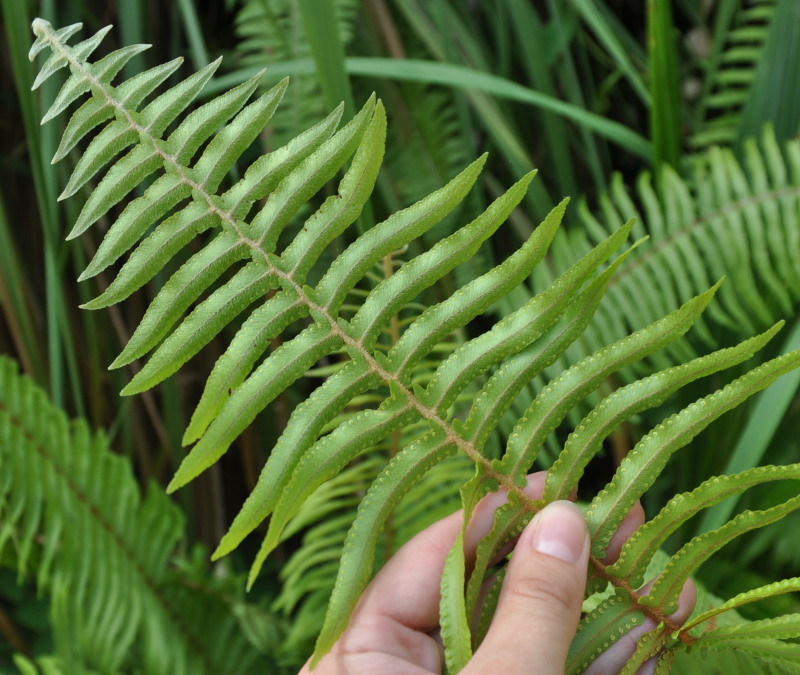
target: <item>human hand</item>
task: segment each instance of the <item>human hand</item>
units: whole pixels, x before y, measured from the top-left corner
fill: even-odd
[[[588,530],[581,512],[569,502],[557,502],[549,505],[533,518],[515,544],[490,630],[462,674],[477,675],[484,673],[562,675],[566,657],[580,619],[590,547]],[[314,669],[314,675],[361,675],[368,672],[386,675],[426,675],[442,673],[443,653],[438,636],[440,581],[445,559],[462,527],[462,515],[459,511],[427,528],[404,545],[379,572],[363,594],[343,635]],[[494,511],[506,500],[505,493],[499,492],[487,496],[477,505],[464,537],[467,562],[471,565],[478,542],[491,530]],[[591,675],[604,675],[618,672],[635,649],[637,636],[655,627],[650,619],[619,640],[585,671]],[[611,542],[607,562],[612,562],[629,536],[644,522],[644,513],[638,504],[626,517]],[[681,595],[679,609],[672,617],[678,624],[688,619],[694,604],[694,587],[689,583]],[[545,472],[529,475],[526,491],[533,498],[541,497]],[[299,675],[311,674],[308,662]],[[652,672],[653,666],[643,668],[640,673]]]

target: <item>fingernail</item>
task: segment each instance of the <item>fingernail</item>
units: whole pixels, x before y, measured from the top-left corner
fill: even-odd
[[[575,505],[567,501],[557,501],[548,505],[534,517],[533,523],[532,546],[538,552],[553,556],[565,562],[576,563],[581,559],[588,545],[588,536],[586,524],[582,513]]]

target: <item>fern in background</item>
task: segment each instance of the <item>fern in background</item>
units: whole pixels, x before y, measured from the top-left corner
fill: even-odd
[[[800,244],[800,144],[795,140],[779,145],[771,129],[766,130],[759,144],[752,138],[744,146],[744,163],[738,161],[732,150],[716,147],[689,157],[690,171],[685,179],[668,167],[657,180],[647,171],[638,177],[634,194],[628,192],[620,175],[613,176],[611,190],[600,198],[601,212],[595,215],[585,202],[578,207],[582,227],[566,230],[555,240],[553,257],[557,267],[609,236],[619,221],[636,218],[635,235],[650,236],[620,267],[592,325],[573,352],[572,362],[608,342],[646,325],[709,286],[715,278],[728,277],[720,290],[719,302],[711,305],[707,315],[716,328],[701,320],[698,333],[708,347],[719,346],[721,329],[738,338],[771,325],[778,319],[793,317],[799,299],[800,271],[794,254]],[[686,343],[653,357],[650,368],[664,367],[697,355]],[[555,276],[543,266],[536,271],[540,284],[549,283]]]
[[[48,401],[46,395],[26,378],[17,375],[15,362],[0,356],[0,464],[3,468],[0,489],[0,552],[15,563],[21,576],[31,574],[41,592],[48,593],[56,657],[50,661],[44,672],[263,673],[265,655],[261,649],[273,650],[279,639],[278,624],[265,610],[243,603],[235,577],[206,579],[202,557],[187,552],[182,514],[157,487],[151,486],[144,499],[127,460],[111,453],[104,435],[92,433],[84,421],[71,421]],[[244,624],[263,629],[274,624],[272,641],[256,645],[245,637]]]
[[[694,379],[746,361],[773,336],[778,326],[737,345],[660,370],[604,396],[566,440],[549,472],[543,501],[531,501],[520,489],[545,440],[575,407],[617,371],[680,339],[712,299],[717,287],[700,293],[669,314],[605,346],[554,376],[522,413],[500,447],[488,442],[529,381],[555,362],[585,330],[629,250],[605,265],[629,234],[631,223],[611,233],[518,309],[482,332],[471,322],[525,281],[544,257],[567,205],[560,203],[515,253],[452,294],[415,309],[412,303],[478,250],[524,197],[532,175],[524,177],[469,224],[372,282],[371,269],[438,223],[462,201],[478,177],[484,159],[471,164],[443,188],[371,227],[321,270],[318,262],[327,246],[358,218],[372,191],[382,156],[386,122],[382,104],[373,100],[337,131],[340,110],[252,164],[239,180],[225,174],[261,133],[286,90],[283,82],[248,104],[260,80],[256,77],[179,118],[217,68],[217,61],[155,97],[153,92],[178,64],[155,67],[118,84],[111,83],[140,46],[122,48],[93,63],[89,59],[107,30],[71,47],[67,42],[80,26],[57,29],[37,18],[31,58],[48,50],[36,86],[66,66],[70,73],[44,118],[51,119],[88,94],[67,125],[57,157],[65,157],[84,137],[91,137],[63,193],[72,196],[107,165],[71,231],[75,238],[108,213],[112,224],[82,278],[98,275],[129,253],[110,286],[86,307],[95,309],[124,300],[194,240],[196,250],[163,286],[114,366],[119,367],[154,352],[123,393],[142,392],[167,378],[240,314],[245,319],[227,350],[214,367],[183,441],[194,444],[169,486],[175,490],[215,464],[255,416],[317,363],[342,362],[294,411],[255,488],[214,555],[228,554],[268,516],[268,531],[251,570],[250,583],[286,531],[309,523],[305,507],[340,474],[374,461],[361,480],[377,471],[348,531],[316,657],[336,640],[372,570],[376,552],[385,545],[385,525],[405,495],[452,456],[469,463],[459,490],[467,516],[481,496],[503,487],[510,501],[496,512],[494,529],[479,546],[476,568],[468,578],[460,541],[450,554],[443,579],[442,633],[449,670],[463,666],[482,633],[467,628],[489,560],[544,503],[570,495],[605,438],[620,423],[651,408]],[[614,566],[601,563],[612,533],[635,500],[645,494],[674,453],[718,417],[799,364],[799,352],[768,361],[657,424],[624,459],[613,479],[589,502],[586,513],[594,539],[590,591],[612,590],[584,619],[570,655],[569,672],[580,672],[614,639],[649,616],[657,622],[625,669],[631,672],[661,649],[664,670],[675,655],[732,648],[757,660],[798,663],[796,645],[780,641],[800,634],[800,624],[794,614],[729,627],[713,622],[719,612],[797,589],[796,579],[764,587],[702,612],[681,629],[667,621],[684,581],[713,553],[737,536],[782,518],[800,505],[796,495],[766,509],[741,514],[684,544],[650,590],[637,595],[649,564],[669,535],[692,516],[729,496],[766,482],[798,479],[798,466],[767,467],[713,479],[671,501],[631,538]],[[298,216],[312,197],[343,167],[338,189],[311,216]],[[456,331],[475,336],[431,362],[427,358]],[[400,512],[391,529],[398,541],[404,537]],[[132,196],[117,214],[109,210]],[[267,353],[277,335],[283,344]]]
[[[299,3],[285,0],[248,0],[240,5],[236,17],[236,32],[240,39],[237,48],[238,62],[242,68],[255,67],[261,69],[269,64],[292,62],[299,59],[309,59],[311,52],[304,28]],[[285,106],[277,111],[270,126],[271,142],[274,147],[279,147],[292,138],[298,130],[310,126],[325,114],[326,110],[319,83],[313,74],[295,76]],[[342,44],[346,45],[351,41],[358,2],[354,0],[338,0],[334,4],[338,24],[332,29],[338,32]]]
[[[698,30],[692,36],[695,50],[703,51],[715,48],[704,81],[708,94],[700,99],[700,108],[697,113],[701,121],[690,141],[693,148],[704,148],[714,144],[731,146],[736,144],[741,120],[741,112],[752,92],[752,87],[775,12],[776,4],[773,0],[747,2],[736,10],[730,4],[725,13],[735,13],[725,36],[717,35],[717,39],[712,41],[709,36]]]

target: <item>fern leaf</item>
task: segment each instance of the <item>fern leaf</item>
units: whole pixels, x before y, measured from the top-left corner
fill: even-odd
[[[358,506],[359,494],[367,489],[371,481],[383,467],[385,461],[378,455],[372,455],[348,467],[333,479],[325,482],[302,506],[283,532],[284,539],[292,536],[303,530],[308,526],[319,520],[321,527],[325,525],[326,517],[329,513],[333,513],[341,508]],[[349,520],[343,521],[345,533],[352,516]]]
[[[160,223],[155,229],[133,252],[125,263],[117,276],[101,295],[85,303],[81,307],[85,309],[100,309],[122,301],[153,278],[158,270],[167,264],[175,254],[187,245],[196,235],[205,231],[214,224],[215,217],[199,204],[193,204]]]
[[[676,652],[673,650],[669,650],[662,653],[656,660],[654,672],[654,675],[664,675],[671,672],[674,658]]]
[[[157,179],[147,190],[144,195],[131,203],[108,231],[93,259],[81,275],[80,280],[91,278],[112,264],[139,240],[151,223],[163,218],[174,206],[191,194],[191,188],[182,182],[175,176],[168,175]]]
[[[275,609],[304,611],[311,604],[323,599],[318,613],[307,624],[308,635],[305,641],[305,651],[310,652],[324,616],[324,605],[327,601],[335,578],[342,545],[360,498],[385,464],[385,460],[378,455],[366,457],[321,486],[303,506],[284,532],[285,537],[293,536],[304,530],[304,546],[296,550],[280,572],[284,585],[274,605]]]
[[[478,393],[470,409],[468,419],[459,428],[459,433],[481,448],[489,434],[523,388],[553,362],[581,335],[595,313],[608,282],[617,266],[616,262],[600,275],[568,305],[562,318],[533,345],[508,359],[496,370]],[[618,260],[624,259],[624,253]]]
[[[140,44],[127,47],[117,50],[108,55],[88,68],[90,79],[108,84],[113,79],[131,58],[147,49],[149,45]],[[42,123],[46,123],[60,114],[71,104],[89,89],[89,80],[73,74],[62,87],[54,102],[42,118]],[[100,38],[99,42],[103,36],[99,33]]]
[[[618,577],[628,579],[633,586],[642,584],[645,568],[658,549],[679,526],[702,509],[707,508],[734,494],[738,494],[751,487],[767,481],[794,479],[800,479],[800,466],[796,465],[760,467],[731,476],[718,476],[707,480],[690,493],[684,493],[674,496],[655,517],[636,531],[622,548],[617,562],[606,568],[606,573]]]
[[[664,571],[655,582],[649,593],[639,601],[642,605],[663,607],[668,614],[677,609],[677,598],[684,583],[697,567],[715,552],[734,538],[749,530],[772,523],[800,507],[800,497],[794,497],[775,507],[759,511],[747,511],[740,514],[718,529],[696,537],[682,547],[670,561]]]
[[[228,232],[222,232],[200,251],[192,256],[167,282],[153,301],[126,346],[110,367],[118,368],[128,364],[150,351],[178,320],[185,310],[218,278],[236,261],[243,260],[248,256],[247,248],[236,235]]]
[[[445,560],[441,583],[440,620],[441,628],[440,632],[444,649],[445,661],[448,673],[457,673],[464,667],[472,656],[471,635],[467,619],[467,610],[463,591],[463,584],[466,572],[466,564],[464,552],[463,528]]]
[[[352,362],[314,391],[310,397],[296,408],[283,434],[274,448],[254,490],[251,494],[215,553],[215,557],[223,555],[234,549],[273,509],[280,494],[278,488],[288,481],[303,452],[313,444],[325,423],[329,421],[356,395],[375,385],[380,380],[369,369]]]
[[[696,616],[683,628],[687,631],[706,622],[710,619],[724,612],[735,609],[747,604],[779,595],[800,590],[800,577],[786,579],[741,593],[719,605]]]
[[[160,158],[154,149],[143,146],[136,146],[126,155],[112,166],[102,179],[85,204],[69,237],[75,237],[82,233],[102,216],[113,206],[122,200],[150,175],[154,173],[161,164]],[[128,137],[132,142],[137,138],[132,131]]]
[[[571,675],[583,672],[597,656],[632,629],[644,622],[644,614],[632,607],[630,599],[620,595],[614,595],[582,618],[576,639],[572,642],[567,659],[565,672]]]
[[[270,274],[262,265],[252,262],[241,269],[229,282],[215,291],[186,317],[179,327],[175,329],[124,389],[125,394],[138,393],[151,388],[175,372],[190,358],[209,342],[212,337],[255,301],[277,285],[275,276]]]
[[[391,278],[382,282],[370,293],[349,324],[353,335],[357,335],[364,346],[371,349],[383,324],[410,300],[454,268],[474,255],[481,243],[493,233],[505,220],[516,205],[522,200],[533,175],[529,173],[500,198],[493,203],[491,207],[471,223],[466,225],[457,232],[436,244],[433,248],[403,265]]]
[[[117,154],[138,140],[141,133],[154,140],[185,108],[211,77],[219,64],[218,60],[153,100],[139,114],[139,121],[116,100],[112,102],[116,113],[121,115],[122,119],[109,125],[93,140],[77,164],[60,198],[64,199],[72,195],[91,178]],[[152,140],[151,143],[138,146],[111,166],[92,194],[103,194],[104,201],[99,197],[92,197],[83,208],[67,239],[75,238],[89,227],[112,206],[120,201],[167,158],[166,153]]]
[[[189,182],[174,174],[168,174],[156,180],[143,196],[132,201],[106,234],[91,263],[83,273],[81,279],[92,277],[115,261],[140,239],[151,223],[159,221],[177,204],[191,194],[192,187]],[[271,116],[282,98],[287,83],[284,81],[240,113],[235,120],[215,136],[191,170],[199,178],[198,183],[207,189],[216,189],[223,176]],[[174,131],[166,143],[171,156],[180,164],[187,162],[212,132],[241,106],[252,92],[257,81],[253,81],[234,90],[238,94],[227,101],[217,99],[213,101],[213,112],[204,113],[204,119],[192,119],[192,115]],[[190,123],[186,132],[182,131],[186,122]]]
[[[206,204],[194,202],[161,223],[154,230],[133,252],[109,287],[97,298],[83,305],[86,309],[95,309],[111,305],[124,299],[145,283],[197,234],[223,221],[241,216],[243,211],[249,210],[254,201],[261,198],[274,188],[283,172],[291,170],[312,153],[330,136],[341,114],[340,109],[321,122],[299,136],[286,146],[254,162],[241,179],[220,198],[228,209],[220,214]],[[101,244],[95,259],[104,251],[105,239]],[[101,267],[106,261],[101,258],[97,264]],[[81,275],[81,279],[88,277],[88,271]],[[88,269],[93,269],[94,259]],[[136,242],[131,239],[129,246]]]
[[[113,105],[103,98],[90,98],[71,117],[65,128],[58,148],[53,158],[53,163],[62,159],[89,133],[104,121],[114,116],[115,111]],[[138,74],[119,85],[116,89],[120,99],[125,105],[135,108],[139,106],[143,100],[178,69],[183,60],[179,58]]]
[[[562,315],[575,292],[627,233],[624,227],[617,235],[577,263],[560,277],[552,286],[534,297],[524,306],[499,322],[488,332],[463,345],[438,367],[423,396],[424,403],[442,412],[447,409],[466,385],[493,365],[510,355],[524,349],[551,327]],[[563,213],[564,203],[553,211]]]
[[[506,571],[506,568],[502,568],[495,574],[490,587],[484,597],[481,609],[481,615],[474,632],[475,642],[479,645],[486,636],[495,612]]]
[[[751,673],[755,667],[760,672],[780,674],[789,673],[795,674],[800,672],[800,649],[797,644],[787,643],[776,640],[744,640],[731,640],[720,643],[716,646],[707,648],[708,656],[721,663],[730,662],[731,658],[724,658],[730,654],[735,655],[734,666],[740,666],[741,656],[752,657],[745,662],[745,667],[749,667]]]
[[[620,675],[635,675],[646,662],[655,657],[664,649],[666,644],[670,641],[669,635],[662,629],[657,628],[637,638],[635,651],[631,657],[629,657],[624,666],[620,671]]]
[[[267,535],[254,565],[259,567],[277,544],[281,533],[286,524],[312,492],[324,482],[336,475],[356,457],[385,438],[392,432],[398,430],[420,416],[402,399],[389,398],[377,410],[361,412],[321,440],[305,453],[293,471],[291,481],[282,488],[280,497],[271,518]]]
[[[659,321],[602,350],[566,371],[537,397],[531,407],[517,424],[509,439],[501,470],[508,475],[519,475],[526,472],[533,462],[536,453],[546,437],[566,415],[576,402],[598,387],[608,374],[668,344],[685,333],[713,296],[718,284]]]
[[[15,363],[0,356],[0,463],[4,467],[0,484],[0,545],[5,559],[15,561],[21,573],[35,572],[38,587],[53,598],[52,617],[60,661],[70,666],[63,672],[122,672],[143,667],[149,659],[160,664],[149,672],[200,673],[251,673],[259,654],[239,635],[229,633],[236,623],[229,607],[207,595],[208,589],[199,587],[192,592],[174,587],[170,568],[184,531],[181,513],[157,488],[142,496],[127,460],[111,452],[104,436],[92,434],[83,421],[69,422],[63,412],[55,408],[32,382],[18,375]],[[192,613],[199,609],[215,615],[216,631],[191,619]],[[227,653],[219,653],[220,642],[227,646]]]
[[[307,222],[301,231],[282,253],[281,258],[288,274],[299,282],[305,281],[307,273],[318,259],[325,247],[358,218],[364,205],[371,194],[382,160],[386,131],[386,118],[382,108],[379,104],[356,152],[351,165],[340,183],[336,194],[329,198]]]
[[[533,267],[543,258],[560,222],[561,211],[557,206],[523,246],[501,264],[457,291],[449,298],[425,310],[420,316],[403,334],[387,355],[387,367],[402,373],[408,371],[438,343],[453,331],[484,311],[499,298],[507,293],[529,275]]]
[[[251,371],[256,361],[266,350],[271,340],[290,324],[306,314],[306,308],[298,302],[298,295],[282,290],[251,313],[223,355],[217,362],[207,382],[202,396],[195,410],[183,438],[184,446],[199,439],[219,412],[234,389],[240,385]]]
[[[214,164],[222,163],[223,167],[230,166],[268,121],[284,94],[288,82],[284,80],[269,92],[252,103],[242,112],[242,107],[251,96],[259,82],[261,73],[237,87],[199,107],[186,116],[164,142],[161,149],[167,154],[166,163],[184,166],[191,160],[203,143],[213,137],[192,169],[192,173],[203,179],[199,183],[208,189],[216,188],[222,176],[207,165],[212,157]],[[234,115],[238,115],[232,122],[228,123]]]
[[[46,47],[52,48],[53,44],[65,43],[68,39],[82,28],[82,24],[78,23],[53,32],[49,23],[40,19],[36,19],[32,26],[37,38],[29,53],[29,58],[33,59]],[[55,50],[42,66],[31,89],[36,89],[45,81],[57,71],[67,66],[69,62],[66,56],[63,52]],[[93,52],[113,26],[107,26],[91,37],[72,48],[72,52],[79,58],[86,58]],[[48,33],[52,33],[53,40],[48,40]]]
[[[800,243],[800,222],[796,213],[800,195],[794,177],[800,162],[795,139],[779,145],[771,128],[766,128],[761,138],[744,141],[743,162],[729,149],[712,148],[693,156],[684,178],[667,167],[656,183],[649,174],[642,174],[630,194],[618,176],[603,201],[604,212],[596,216],[585,203],[578,208],[582,226],[574,236],[562,235],[553,242],[553,257],[561,261],[583,254],[613,230],[621,219],[636,217],[651,236],[620,268],[598,312],[595,331],[588,333],[570,357],[571,364],[607,343],[647,324],[709,286],[710,280],[727,277],[715,302],[709,306],[705,320],[698,321],[698,335],[711,347],[721,347],[719,326],[742,338],[793,314],[797,309],[800,268],[793,252]],[[662,354],[651,357],[647,362],[620,373],[625,382],[636,380],[635,373],[646,374],[697,357],[685,343],[677,343]],[[541,281],[548,284],[552,279],[541,267]]]
[[[342,346],[342,339],[317,325],[312,325],[291,341],[283,344],[231,395],[200,441],[193,448],[181,464],[168,487],[169,492],[176,490],[213,464],[227,449],[233,441],[266,405],[288,385],[299,377],[322,356]]]
[[[319,148],[284,177],[271,193],[263,209],[253,218],[251,223],[243,228],[245,234],[256,242],[261,251],[272,252],[277,244],[278,237],[291,216],[333,176],[345,160],[351,156],[361,141],[367,127],[373,118],[373,112],[379,118],[383,115],[382,106],[371,98],[353,119],[322,144]],[[380,121],[374,122],[380,126]]]
[[[358,513],[348,534],[343,551],[336,582],[317,643],[313,665],[321,655],[327,652],[345,628],[353,608],[371,573],[375,545],[385,519],[401,498],[422,475],[434,464],[456,451],[456,445],[442,433],[432,432],[405,449],[392,459],[374,482],[359,506]]]
[[[414,205],[396,213],[361,236],[335,260],[315,289],[316,302],[328,312],[334,314],[338,311],[346,295],[366,272],[381,258],[405,245],[438,222],[443,217],[457,206],[474,183],[485,161],[485,156],[469,166],[444,187]]]
[[[136,131],[123,121],[116,120],[111,122],[96,136],[92,140],[86,150],[78,161],[67,185],[60,195],[60,199],[65,199],[74,194],[115,156],[135,143],[137,139]],[[70,233],[70,236],[78,236],[80,232]]]
[[[789,614],[778,617],[750,622],[742,624],[720,627],[704,633],[696,643],[698,648],[715,646],[721,643],[737,641],[738,642],[746,642],[770,639],[781,639],[794,638],[800,636],[800,614]]]
[[[545,335],[542,340],[543,345],[522,352],[498,369],[477,397],[466,424],[460,426],[455,419],[454,427],[462,437],[474,439],[482,446],[484,439],[473,432],[474,420],[480,420],[484,429],[491,428],[492,417],[495,423],[524,383],[534,376],[570,343],[574,340],[589,321],[600,300],[604,288],[616,268],[616,263],[595,279],[567,309],[562,324],[557,325],[553,335]],[[532,515],[527,506],[521,503],[517,495],[511,494],[507,503],[496,511],[493,528],[478,546],[473,570],[468,583],[466,604],[468,616],[474,612],[477,605],[478,593],[491,560],[495,559],[501,547],[518,534],[527,523]],[[472,482],[476,500],[495,487],[494,480],[488,480],[483,472],[478,471]],[[484,408],[484,404],[493,405],[491,414]],[[465,518],[471,512],[465,504]]]
[[[84,24],[77,23],[52,31],[52,26],[45,20],[37,17],[32,23],[32,29],[36,37],[34,42],[29,51],[29,59],[32,61],[45,49],[50,47],[50,40],[54,40],[60,42],[67,42],[70,38],[81,30]],[[53,73],[48,73],[42,74],[45,68],[41,68],[37,77],[43,82]],[[49,34],[53,32],[52,38]]]
[[[735,144],[740,126],[742,111],[749,97],[753,95],[752,85],[756,77],[756,70],[764,51],[776,5],[774,0],[766,0],[755,3],[744,3],[736,8],[736,15],[725,37],[725,46],[716,62],[711,64],[711,68],[707,76],[707,95],[700,101],[705,114],[699,129],[690,139],[691,146],[697,148],[706,147],[712,144],[725,145]]]
[[[641,440],[623,461],[608,486],[595,497],[586,513],[593,541],[593,554],[602,556],[614,531],[633,504],[648,488],[666,463],[672,453],[684,445],[715,419],[796,366],[800,361],[800,353],[793,352],[772,360],[751,371],[715,393],[698,401],[667,419]]]
[[[783,312],[790,313],[794,304],[790,288],[785,288],[780,279],[792,279],[798,274],[797,263],[788,246],[798,236],[789,219],[785,221],[782,211],[784,199],[777,203],[767,200],[758,207],[754,204],[747,209],[747,218],[763,218],[766,227],[760,234],[760,250],[755,253],[759,256],[759,272],[770,273],[769,282],[770,292],[775,295]],[[781,151],[771,132],[766,130],[761,149],[754,139],[747,139],[743,146],[746,170],[754,189],[763,192],[768,192],[772,183],[785,191],[792,184],[791,179],[787,173],[787,164],[781,155]],[[793,145],[786,148],[791,153]],[[777,273],[772,274],[771,266]]]
[[[768,342],[781,327],[781,323],[761,335],[746,341],[735,347],[719,351],[709,355],[655,374],[619,389],[601,403],[570,436],[560,456],[548,472],[543,499],[550,501],[567,498],[577,486],[584,469],[591,458],[600,448],[603,440],[619,424],[633,415],[663,402],[667,396],[691,381],[748,359]]]
[[[239,40],[235,47],[237,63],[246,68],[259,69],[298,59],[310,59],[312,54],[300,10],[289,0],[248,0],[241,3],[236,15],[235,29]],[[272,131],[280,144],[299,127],[304,127],[309,120],[315,120],[326,114],[326,98],[323,94],[318,77],[315,73],[297,73],[292,75],[293,82],[291,106],[279,112],[274,121]],[[338,38],[345,47],[352,39],[359,7],[357,0],[334,0],[332,4],[338,21],[328,29],[338,32]]]

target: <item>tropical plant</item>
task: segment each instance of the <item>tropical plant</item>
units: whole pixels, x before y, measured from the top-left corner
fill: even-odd
[[[477,179],[484,159],[471,164],[443,188],[365,230],[329,264],[319,265],[324,250],[358,219],[371,194],[383,153],[386,113],[374,98],[337,131],[341,110],[251,164],[241,178],[227,179],[228,171],[256,139],[279,104],[286,82],[247,103],[258,84],[257,76],[180,117],[219,65],[215,62],[151,99],[153,92],[179,66],[175,61],[112,84],[127,61],[143,49],[140,45],[119,49],[94,62],[89,60],[108,28],[73,46],[68,43],[80,25],[57,29],[37,18],[31,58],[49,50],[35,87],[66,66],[70,74],[43,119],[51,120],[88,94],[67,125],[55,159],[64,158],[89,136],[62,197],[85,190],[88,196],[70,236],[75,238],[103,217],[112,222],[82,279],[108,269],[130,251],[110,286],[86,307],[96,309],[124,300],[190,245],[193,254],[165,283],[114,366],[120,368],[156,349],[122,393],[139,393],[164,380],[239,316],[244,318],[226,352],[216,363],[183,440],[194,444],[169,486],[174,491],[214,465],[256,415],[318,363],[331,374],[295,408],[253,491],[214,555],[228,554],[268,516],[270,526],[250,573],[250,584],[286,530],[310,522],[302,506],[344,472],[374,462],[364,473],[378,472],[360,503],[343,548],[337,578],[317,646],[317,658],[333,644],[371,573],[375,555],[398,544],[386,541],[402,498],[452,456],[468,463],[472,474],[459,488],[467,519],[479,498],[500,487],[508,492],[509,503],[496,512],[494,529],[480,545],[475,568],[467,575],[461,539],[450,554],[444,575],[441,620],[448,668],[454,672],[466,663],[492,610],[491,602],[478,609],[478,590],[494,554],[546,503],[572,493],[611,430],[631,416],[651,408],[694,379],[746,361],[774,335],[778,325],[737,345],[663,369],[605,395],[563,442],[549,472],[543,500],[531,500],[521,491],[525,476],[548,438],[590,393],[600,390],[611,374],[679,340],[713,298],[718,283],[664,317],[588,355],[549,380],[505,436],[497,429],[528,382],[557,360],[584,331],[627,251],[602,268],[629,235],[632,222],[613,232],[518,309],[487,329],[479,317],[526,280],[545,255],[567,205],[562,201],[513,255],[441,300],[435,297],[434,284],[475,253],[523,198],[533,175],[525,176],[470,223],[395,268],[393,257],[460,204]],[[757,468],[737,475],[716,477],[673,499],[629,540],[613,566],[602,562],[611,535],[636,499],[646,493],[673,454],[715,419],[798,364],[800,353],[792,352],[766,362],[669,417],[641,439],[585,510],[594,543],[589,585],[596,607],[585,616],[568,661],[569,672],[580,672],[612,641],[649,615],[658,627],[644,636],[625,670],[631,672],[657,652],[665,672],[673,659],[717,649],[770,663],[798,663],[796,614],[724,625],[718,615],[753,601],[798,589],[797,578],[759,588],[711,609],[705,607],[683,628],[667,620],[685,580],[710,556],[739,534],[775,521],[800,506],[797,496],[758,511],[741,513],[715,529],[690,540],[667,562],[653,588],[639,594],[649,565],[668,536],[692,516],[727,497],[767,482],[798,478],[799,465]],[[336,190],[311,214],[302,210],[341,168],[345,170]],[[105,166],[107,171],[92,190],[85,187]],[[482,616],[475,627],[468,620],[477,609]]]
[[[169,672],[174,673],[263,673],[266,652],[274,651],[282,630],[274,616],[257,605],[243,602],[240,581],[229,571],[213,580],[202,573],[206,551],[189,549],[185,537],[185,523],[180,509],[157,487],[151,485],[144,499],[128,460],[110,451],[105,435],[92,433],[83,419],[72,422],[29,379],[18,375],[15,362],[0,356],[0,464],[3,468],[0,489],[0,552],[16,564],[20,576],[34,574],[39,590],[49,596],[56,657],[39,664],[49,673]],[[14,658],[22,673],[38,672],[21,653]]]

